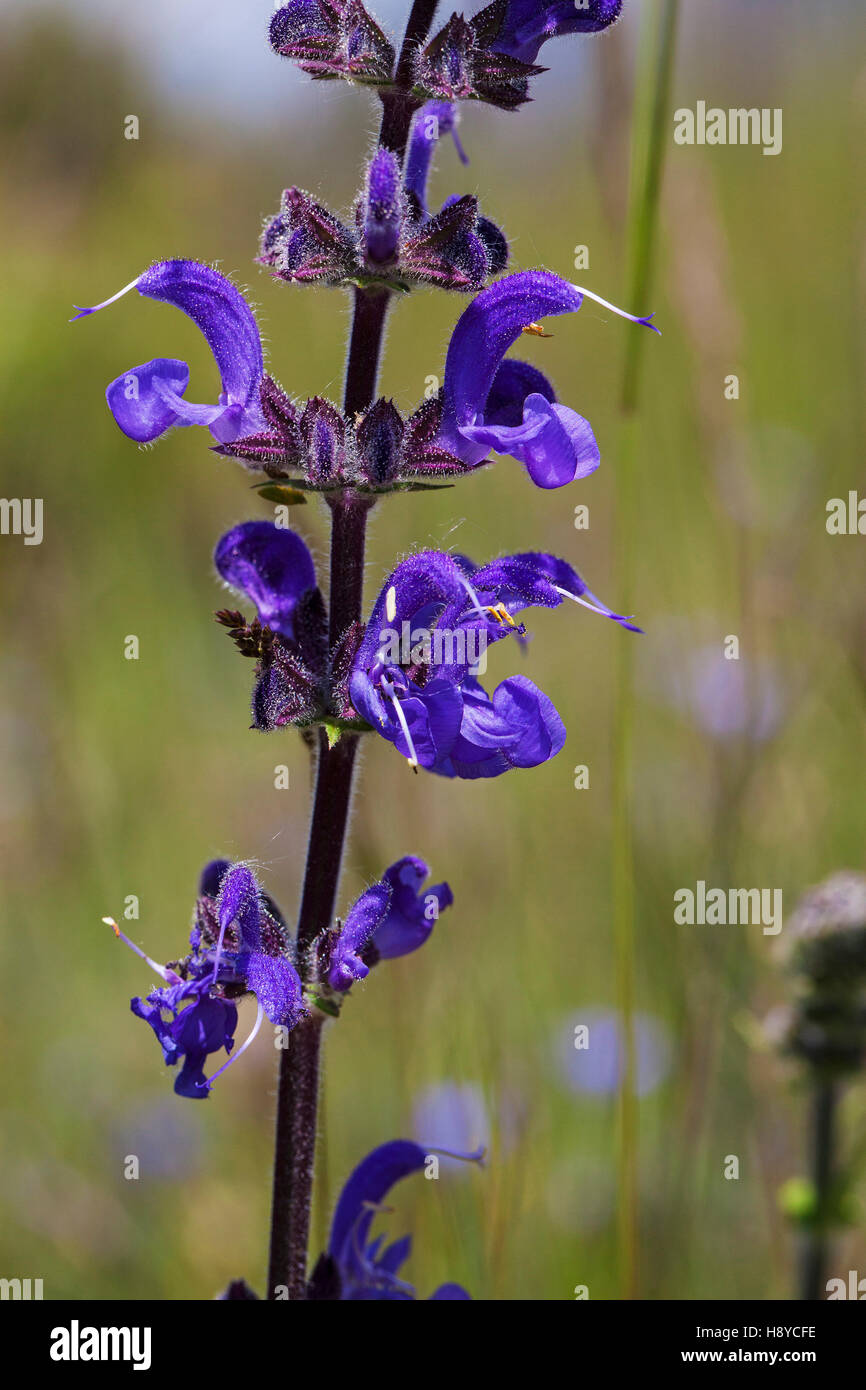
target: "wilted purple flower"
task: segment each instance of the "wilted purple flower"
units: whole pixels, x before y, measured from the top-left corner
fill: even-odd
[[[625,1065],[625,1040],[620,1016],[613,1011],[589,1009],[574,1015],[556,1037],[556,1059],[563,1077],[570,1089],[597,1096],[613,1094],[621,1084]],[[645,1013],[637,1013],[633,1019],[636,1060],[635,1092],[640,1096],[647,1095],[664,1081],[670,1069],[671,1049],[668,1033],[659,1020]]]
[[[243,1053],[256,1035],[265,1014],[273,1024],[293,1028],[305,1012],[301,982],[290,956],[291,944],[286,926],[274,902],[262,893],[251,870],[245,864],[216,859],[203,870],[190,943],[191,951],[183,960],[161,967],[125,936],[113,920],[105,919],[119,937],[165,981],[144,999],[137,997],[131,1001],[131,1011],[150,1025],[160,1043],[166,1065],[182,1064],[174,1084],[175,1093],[190,1098],[206,1098],[214,1080],[229,1063],[205,1079],[203,1068],[208,1056],[225,1048],[227,1054],[233,1051],[238,1015],[235,1000],[249,991],[257,997],[258,1011],[254,1029],[231,1061]]]
[[[592,33],[602,31],[614,23],[620,16],[623,0],[552,0],[508,0],[504,20],[491,47],[496,52],[505,54],[524,63],[533,64],[542,45],[549,39],[575,33]]]
[[[349,1176],[336,1206],[327,1250],[320,1259],[311,1278],[308,1296],[311,1300],[376,1301],[415,1301],[415,1289],[399,1277],[399,1271],[411,1252],[411,1237],[406,1236],[385,1247],[383,1236],[369,1241],[370,1230],[377,1211],[392,1187],[400,1180],[424,1169],[431,1151],[407,1140],[395,1140],[382,1145],[362,1160]],[[431,1300],[448,1301],[468,1300],[471,1296],[458,1284],[441,1285],[431,1296]],[[469,1161],[478,1161],[480,1154],[461,1155]]]
[[[392,959],[414,952],[427,941],[441,912],[453,903],[453,895],[447,882],[421,890],[431,870],[421,858],[406,856],[389,867],[381,881],[365,890],[350,910],[342,928],[332,935],[324,948],[322,966],[325,981],[336,993],[344,993],[357,981],[366,978],[371,967],[382,959]]]
[[[481,569],[462,557],[429,550],[405,559],[386,581],[356,653],[348,685],[353,708],[416,767],[420,766],[449,777],[472,778],[497,776],[514,767],[534,767],[555,756],[565,741],[565,728],[550,699],[523,675],[503,680],[490,698],[476,677],[477,662],[489,644],[522,631],[513,616],[529,606],[556,607],[569,598],[636,631],[632,624],[599,602],[570,564],[543,553],[524,553],[496,560]],[[408,633],[411,649],[406,657],[397,638]]]
[[[569,283],[549,271],[533,270],[506,276],[477,295],[463,313],[452,334],[446,359],[441,421],[436,442],[470,466],[481,464],[491,450],[512,455],[524,464],[533,482],[544,488],[556,488],[591,473],[600,463],[599,450],[589,422],[568,407],[557,404],[554,389],[541,371],[527,363],[504,357],[523,332],[540,333],[537,319],[578,311],[586,296],[629,321],[657,330],[648,317],[629,315],[591,292]]]
[[[80,309],[75,319],[95,313],[134,289],[144,296],[172,304],[191,317],[205,337],[219,369],[222,387],[217,405],[192,404],[183,398],[189,381],[189,367],[183,360],[160,358],[128,370],[109,385],[105,394],[111,411],[122,432],[139,443],[151,442],[175,425],[205,425],[216,439],[224,444],[263,428],[265,422],[258,398],[263,372],[262,346],[256,320],[243,295],[223,275],[207,265],[186,259],[158,262],[108,300],[91,308]]]

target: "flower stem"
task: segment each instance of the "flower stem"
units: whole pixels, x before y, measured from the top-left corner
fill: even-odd
[[[289,1034],[288,1047],[282,1052],[278,1083],[268,1291],[268,1299],[303,1300],[306,1296],[308,1247],[315,1159],[321,1042],[324,1018],[312,1015]],[[331,747],[324,731],[319,731],[315,790],[297,933],[297,965],[303,981],[308,983],[314,963],[311,946],[333,920],[348,824],[358,735],[346,733]],[[347,626],[361,617],[365,555],[366,518],[371,502],[349,492],[331,503],[330,640],[332,650]],[[344,391],[344,409],[349,415],[365,411],[374,400],[390,292],[357,288],[355,294]],[[397,66],[394,87],[382,97],[383,109],[379,142],[404,157],[413,115],[419,104],[411,95],[413,55],[428,34],[438,0],[414,0]]]
[[[425,42],[436,11],[438,0],[414,0],[397,64],[393,87],[381,93],[383,115],[379,143],[391,149],[402,159],[405,153],[412,116],[421,103],[412,95],[413,79],[413,61],[416,52]]]
[[[614,726],[613,815],[613,908],[618,1006],[623,1034],[623,1063],[619,1094],[618,1173],[618,1243],[622,1298],[631,1299],[638,1297],[639,1274],[638,1181],[638,1117],[634,1029],[635,919],[634,855],[632,826],[633,644],[625,641],[620,646]],[[678,0],[663,0],[656,33],[645,34],[647,65],[635,111],[633,165],[632,272],[628,304],[648,304],[654,266],[655,239],[678,14]],[[617,480],[617,548],[622,560],[620,598],[623,612],[632,612],[633,560],[637,522],[635,487],[637,441],[635,420],[641,378],[642,334],[628,335],[621,399],[623,422]],[[643,150],[637,149],[637,135],[648,130]]]
[[[819,1078],[814,1081],[811,1118],[812,1172],[816,1207],[814,1224],[804,1238],[801,1272],[801,1298],[805,1301],[822,1301],[826,1296],[826,1278],[828,1247],[827,1232],[829,1225],[833,1183],[833,1159],[837,1090],[832,1082]]]

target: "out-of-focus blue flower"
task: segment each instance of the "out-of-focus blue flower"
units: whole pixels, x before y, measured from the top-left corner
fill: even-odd
[[[203,870],[188,956],[163,968],[124,935],[113,920],[106,919],[116,934],[165,981],[161,987],[131,1001],[132,1012],[149,1024],[160,1043],[166,1065],[181,1065],[174,1084],[175,1093],[190,1098],[205,1098],[218,1072],[206,1079],[203,1068],[211,1053],[233,1051],[238,1016],[235,1000],[249,991],[257,997],[258,1013],[253,1031],[231,1061],[241,1055],[256,1036],[264,1014],[274,1024],[293,1028],[306,1011],[301,982],[291,958],[291,945],[286,926],[273,901],[262,894],[252,872],[246,864],[216,859]]]
[[[712,641],[704,640],[710,625],[672,618],[654,624],[653,652],[645,653],[641,673],[642,683],[656,700],[690,718],[698,728],[720,741],[743,738],[755,743],[765,742],[777,733],[786,716],[789,699],[779,670],[768,660],[744,654],[734,659],[726,656],[722,637]]]
[[[610,1010],[586,1009],[574,1015],[556,1034],[555,1056],[561,1075],[571,1090],[595,1096],[603,1096],[615,1093],[621,1083],[625,1065],[625,1041],[620,1015]],[[671,1046],[668,1032],[660,1021],[647,1013],[637,1013],[633,1019],[636,1060],[635,1090],[637,1095],[644,1096],[656,1089],[666,1078],[671,1065]]]
[[[490,1122],[482,1088],[476,1084],[446,1080],[426,1087],[416,1098],[413,1108],[412,1130],[415,1135],[436,1134],[444,1151],[467,1152],[490,1148]],[[447,1152],[440,1161],[441,1165],[462,1174],[468,1171],[459,1159],[448,1156]]]
[[[377,1211],[393,1186],[402,1179],[425,1168],[430,1151],[408,1140],[395,1140],[382,1145],[362,1160],[349,1176],[336,1206],[327,1250],[313,1273],[309,1295],[311,1299],[359,1301],[414,1301],[416,1296],[412,1286],[399,1277],[399,1272],[411,1252],[411,1237],[407,1236],[386,1246],[382,1236],[369,1241],[370,1230]],[[458,1284],[441,1285],[430,1297],[432,1301],[467,1301],[471,1296]],[[481,1154],[466,1154],[464,1158],[477,1161]]]
[[[497,776],[515,767],[534,767],[553,757],[565,743],[565,728],[550,699],[523,675],[506,678],[490,697],[474,674],[486,646],[523,630],[513,617],[529,606],[556,607],[569,598],[634,630],[632,623],[600,604],[574,569],[564,561],[543,553],[526,553],[501,558],[480,569],[464,558],[430,550],[405,559],[385,582],[356,654],[348,684],[353,707],[378,733],[392,743],[411,764],[449,777],[472,778]],[[394,654],[395,634],[409,633],[412,650]]]
[[[137,1105],[116,1117],[112,1124],[113,1146],[121,1160],[132,1154],[138,1159],[142,1177],[159,1181],[175,1181],[192,1175],[199,1168],[203,1147],[203,1138],[199,1112],[188,1107],[178,1107],[171,1098],[164,1096],[157,1101]]]
[[[428,865],[418,857],[406,856],[388,868],[381,881],[365,890],[349,911],[345,923],[328,945],[323,967],[326,983],[336,993],[344,993],[357,981],[366,978],[372,965],[383,959],[393,959],[413,952],[426,942],[440,913],[453,903],[453,895],[447,882],[421,890],[430,871]]]
[[[179,359],[159,358],[128,370],[110,384],[106,392],[107,403],[121,431],[140,444],[154,441],[174,425],[204,425],[221,444],[261,431],[265,423],[258,398],[263,372],[263,355],[258,326],[246,299],[228,279],[208,265],[186,259],[158,262],[109,299],[93,307],[80,309],[76,319],[98,312],[135,288],[141,295],[174,305],[186,313],[203,333],[219,370],[222,387],[217,405],[193,404],[184,399],[189,380],[189,364]]]
[[[535,366],[504,356],[524,332],[540,333],[539,319],[578,311],[586,297],[632,322],[655,329],[649,318],[628,314],[592,293],[548,271],[532,270],[505,276],[478,294],[462,314],[453,331],[446,358],[442,417],[437,441],[446,450],[473,467],[483,462],[491,450],[511,455],[523,463],[533,482],[541,488],[555,488],[590,474],[600,462],[598,446],[589,422],[569,407],[558,404],[552,385]]]

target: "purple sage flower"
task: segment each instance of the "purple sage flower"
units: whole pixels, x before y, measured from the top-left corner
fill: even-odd
[[[314,660],[309,632],[312,596],[321,601],[309,552],[296,534],[267,522],[250,522],[232,530],[217,546],[216,561],[222,577],[256,604],[258,629],[233,612],[218,613],[245,654],[259,656],[253,699],[253,726],[263,730],[325,722],[370,728],[394,744],[415,769],[421,767],[452,778],[494,777],[514,767],[534,767],[552,758],[563,746],[566,730],[550,699],[522,674],[507,678],[490,697],[476,676],[489,644],[526,631],[514,616],[531,606],[557,607],[567,598],[636,632],[641,629],[603,604],[567,562],[549,554],[528,552],[500,558],[483,567],[444,552],[426,551],[403,560],[383,587],[366,628],[341,634],[328,672],[327,645],[318,636]],[[303,613],[305,650],[295,629],[299,610]]]
[[[306,1011],[301,982],[291,958],[291,944],[285,922],[272,900],[262,893],[249,866],[218,859],[207,865],[202,874],[188,956],[163,968],[152,960],[120,930],[112,919],[104,919],[120,938],[160,976],[164,983],[145,997],[131,1000],[131,1011],[150,1025],[160,1043],[166,1065],[181,1064],[173,1090],[187,1098],[206,1098],[215,1078],[250,1046],[265,1015],[273,1024],[293,1028]],[[209,1055],[224,1050],[232,1054],[238,1017],[235,1000],[250,991],[257,997],[258,1011],[254,1028],[239,1050],[208,1079],[203,1069]]]
[[[552,489],[586,476],[599,466],[600,456],[591,425],[571,408],[558,404],[552,385],[535,366],[504,356],[524,331],[541,334],[537,319],[578,311],[586,297],[632,322],[657,330],[648,317],[630,315],[596,295],[544,270],[530,270],[506,276],[479,293],[462,314],[452,334],[446,358],[442,417],[437,438],[440,446],[472,467],[481,464],[491,449],[514,457],[524,464],[535,485]]]
[[[364,1158],[351,1173],[343,1188],[334,1213],[328,1246],[313,1272],[308,1293],[310,1300],[377,1301],[416,1301],[414,1288],[398,1276],[411,1251],[411,1237],[407,1236],[386,1246],[381,1236],[370,1241],[370,1230],[377,1211],[393,1186],[402,1179],[425,1168],[431,1151],[407,1140],[394,1140],[382,1145]],[[452,1283],[440,1286],[430,1297],[431,1301],[467,1301],[471,1297],[461,1286]],[[456,1155],[470,1161],[480,1161],[481,1154]]]
[[[428,865],[418,857],[406,856],[389,867],[379,882],[366,890],[351,908],[341,929],[333,935],[324,952],[323,973],[328,986],[337,993],[344,993],[357,981],[366,978],[371,967],[380,960],[397,958],[415,951],[427,941],[441,912],[453,903],[453,895],[448,883],[443,883],[421,890],[430,872]]]
[[[614,23],[621,14],[623,0],[552,0],[508,0],[504,21],[491,47],[492,51],[506,55],[527,64],[534,64],[540,49],[549,39],[575,33],[582,34],[600,32]]]
[[[101,310],[135,288],[143,296],[171,304],[185,312],[203,333],[219,370],[222,388],[216,405],[194,404],[184,399],[189,380],[189,364],[179,359],[159,358],[128,370],[112,382],[106,390],[107,403],[121,431],[138,443],[150,443],[173,426],[205,425],[217,441],[225,444],[263,429],[265,422],[258,397],[263,373],[263,353],[258,326],[246,299],[228,279],[207,265],[191,260],[171,260],[156,263],[123,289],[99,305],[79,310],[76,320]]]
[[[391,575],[381,592],[355,656],[348,686],[353,708],[416,768],[420,766],[447,777],[472,778],[497,776],[514,767],[535,767],[553,757],[565,743],[565,728],[550,699],[523,675],[509,677],[489,696],[474,673],[488,644],[525,631],[513,618],[529,606],[557,607],[568,598],[635,631],[640,630],[598,601],[575,570],[564,561],[544,553],[525,553],[501,558],[479,568],[464,558],[430,550],[405,559]],[[404,636],[409,638],[410,650],[406,654]]]

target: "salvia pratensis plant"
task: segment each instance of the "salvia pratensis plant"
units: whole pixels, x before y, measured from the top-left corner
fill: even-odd
[[[601,32],[619,17],[622,1],[496,0],[469,19],[455,13],[433,33],[437,0],[414,0],[399,50],[360,0],[295,0],[276,9],[269,26],[270,47],[316,80],[343,80],[373,89],[381,111],[379,135],[352,207],[337,214],[300,187],[287,187],[261,233],[256,260],[272,278],[287,285],[340,287],[351,296],[353,312],[342,401],[295,398],[268,371],[256,319],[242,292],[215,268],[187,258],[156,261],[116,294],[75,317],[106,308],[132,291],[184,311],[207,339],[219,378],[205,404],[188,401],[189,367],[180,358],[162,357],[121,372],[105,391],[109,408],[123,434],[145,446],[177,426],[201,426],[216,453],[235,459],[254,477],[262,499],[298,502],[318,492],[331,513],[331,563],[322,581],[301,536],[268,520],[244,521],[218,540],[214,558],[218,575],[244,608],[224,607],[215,614],[242,656],[255,661],[250,723],[261,732],[295,725],[318,755],[306,864],[297,919],[289,923],[245,862],[213,861],[203,869],[186,954],[162,966],[106,919],[158,980],[130,1004],[155,1035],[179,1096],[203,1100],[249,1045],[264,1019],[285,1032],[278,1087],[268,1298],[406,1301],[416,1293],[399,1275],[410,1249],[408,1237],[386,1246],[369,1232],[377,1210],[394,1182],[424,1169],[435,1151],[401,1139],[384,1143],[357,1166],[338,1200],[327,1248],[310,1271],[308,1255],[322,1029],[376,965],[422,947],[453,896],[446,882],[427,888],[428,865],[414,854],[400,858],[338,919],[338,892],[359,739],[370,732],[392,744],[409,764],[448,778],[488,778],[544,763],[562,749],[566,728],[550,698],[522,674],[504,678],[490,693],[482,682],[488,645],[525,642],[527,610],[577,605],[639,631],[598,599],[568,561],[534,549],[480,562],[461,554],[429,549],[397,560],[367,615],[362,594],[367,513],[390,493],[444,487],[489,463],[491,451],[516,459],[537,487],[554,490],[597,469],[601,453],[591,426],[536,367],[506,354],[524,334],[546,336],[540,320],[577,312],[587,297],[638,325],[654,326],[546,269],[509,270],[508,237],[473,195],[455,193],[437,209],[429,207],[428,178],[439,142],[447,136],[466,163],[458,127],[459,102],[482,101],[512,112],[528,100],[543,44],[560,36]],[[450,337],[441,390],[406,414],[376,392],[385,325],[392,304],[426,286],[468,296]],[[237,1046],[238,1001],[250,994],[257,1004],[253,1032]],[[430,1295],[439,1301],[470,1296],[453,1283]],[[256,1298],[240,1278],[221,1297]]]

